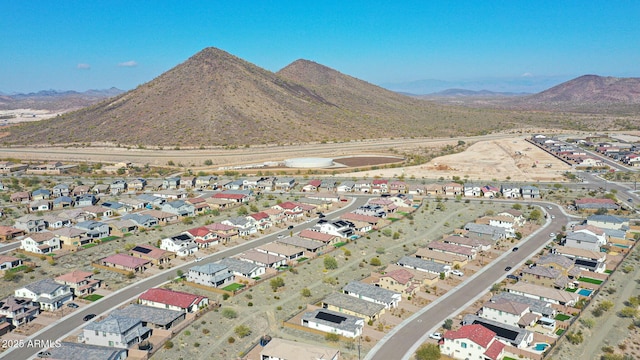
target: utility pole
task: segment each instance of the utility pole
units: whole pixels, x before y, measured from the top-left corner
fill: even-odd
[[[360,335],[358,339],[358,360],[361,360],[361,341],[362,335]]]

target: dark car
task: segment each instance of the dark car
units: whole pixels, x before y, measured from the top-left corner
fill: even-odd
[[[289,225],[287,229],[291,230],[292,229],[295,227],[293,225]]]
[[[69,303],[68,302],[67,307],[72,308],[78,308],[79,306],[75,303],[71,302],[73,303]]]
[[[506,268],[505,266],[505,271],[509,271],[513,268],[511,266],[507,266]]]
[[[88,321],[96,317],[96,314],[89,314],[83,317],[83,321]]]
[[[318,215],[319,218],[323,218],[326,216],[322,213],[321,213],[319,214]]]
[[[512,252],[514,252],[518,251],[519,248],[518,247],[514,247],[513,249],[512,247]]]
[[[49,351],[40,351],[42,352],[38,352],[37,356],[41,358],[47,358],[51,357],[51,352]]]
[[[510,279],[518,281],[519,279],[519,277],[515,275],[510,274],[505,277],[508,279]]]

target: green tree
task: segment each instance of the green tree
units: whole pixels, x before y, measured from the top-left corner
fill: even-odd
[[[451,319],[446,319],[443,324],[442,327],[447,330],[451,330],[451,329],[453,325],[453,320]]]
[[[240,326],[236,326],[234,329],[235,334],[241,338],[243,338],[250,335],[252,331],[251,330],[248,326],[244,325],[238,325]]]
[[[244,206],[240,206],[237,211],[238,216],[244,216],[248,215],[248,211],[246,207]]]
[[[225,308],[221,310],[221,315],[226,318],[229,319],[237,318],[237,312],[234,310],[229,308]]]
[[[210,159],[208,159],[204,161],[204,165],[209,166],[213,165],[213,161]]]
[[[381,261],[378,257],[374,257],[370,259],[369,264],[373,266],[380,266],[382,265]]]
[[[637,309],[633,307],[627,306],[620,310],[619,315],[621,317],[628,318],[632,318],[637,316]]]
[[[305,287],[306,288],[301,289],[301,295],[304,297],[310,297],[311,295],[311,290]]]
[[[520,210],[522,209],[522,205],[517,203],[512,205],[512,209],[516,210]]]
[[[531,211],[529,215],[529,220],[533,221],[537,221],[541,219],[542,215],[542,213],[539,209],[535,209]]]
[[[608,214],[608,210],[605,208],[600,208],[596,210],[595,215],[604,215]]]
[[[338,264],[336,259],[333,257],[327,255],[327,256],[324,257],[324,261],[323,259],[325,269],[329,270],[333,270],[338,268]]]
[[[260,211],[258,207],[254,204],[251,204],[249,208],[249,209],[252,213],[256,213]]]
[[[279,288],[284,286],[285,285],[284,281],[281,277],[277,277],[270,280],[270,285],[273,291],[276,292]]]
[[[184,272],[182,270],[178,270],[177,269],[176,274],[178,278],[182,278],[184,276]]]
[[[437,360],[441,358],[441,354],[439,346],[436,344],[431,343],[427,343],[420,346],[415,354],[415,360]]]

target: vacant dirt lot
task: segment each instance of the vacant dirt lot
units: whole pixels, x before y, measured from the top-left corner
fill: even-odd
[[[470,182],[482,180],[504,180],[533,182],[538,181],[562,181],[562,173],[570,169],[571,167],[531,144],[525,141],[525,137],[509,138],[477,142],[469,147],[465,152],[439,157],[423,165],[408,167],[374,170],[359,173],[341,174],[345,176],[377,176],[385,178],[399,177],[403,175],[407,177],[432,179],[441,177],[448,179],[457,176]]]
[[[525,141],[529,135],[499,134],[492,134],[487,136],[440,139],[398,139],[368,140],[331,144],[305,144],[301,145],[252,147],[237,149],[206,149],[196,150],[174,149],[144,149],[120,147],[70,147],[6,148],[0,149],[0,158],[15,158],[26,161],[111,162],[128,161],[137,165],[166,166],[170,162],[174,163],[176,170],[181,171],[185,168],[196,170],[217,170],[221,167],[263,163],[282,160],[293,157],[326,157],[337,158],[357,155],[384,156],[392,156],[398,153],[408,153],[419,148],[441,148],[447,145],[455,146],[460,139],[471,145],[467,150],[461,153],[439,157],[423,165],[344,174],[357,177],[367,176],[396,177],[402,176],[420,178],[451,178],[455,176],[471,181],[477,180],[548,181],[562,181],[561,173],[569,169],[567,165]],[[212,164],[204,167],[205,161]]]

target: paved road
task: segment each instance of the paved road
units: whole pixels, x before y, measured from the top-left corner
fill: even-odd
[[[16,242],[9,243],[1,247],[0,248],[0,254],[3,254],[16,249],[20,247],[21,243],[20,241],[16,241]]]
[[[492,285],[502,280],[509,273],[504,270],[508,265],[515,270],[549,241],[551,232],[558,233],[566,223],[567,219],[565,215],[558,206],[544,203],[533,203],[543,206],[544,210],[555,217],[554,221],[548,221],[546,225],[534,234],[519,243],[519,250],[515,252],[507,252],[477,273],[455,288],[408,319],[388,334],[366,355],[365,360],[410,359],[417,348],[426,340],[428,332],[440,326],[446,320],[464,309],[479,297],[486,293]],[[547,209],[549,205],[553,209]]]
[[[159,286],[167,281],[169,277],[175,277],[177,271],[181,270],[186,273],[196,263],[188,263],[163,272],[146,279],[141,280],[73,313],[44,328],[24,341],[28,344],[31,341],[38,340],[44,343],[51,342],[64,338],[79,328],[85,323],[82,319],[86,314],[103,314],[135,298],[143,292],[153,287]],[[277,235],[291,232],[298,232],[315,224],[313,223],[303,223],[295,226],[293,230],[286,229],[278,232],[216,253],[204,258],[198,265],[214,262],[226,257],[232,256],[264,244],[277,240]],[[35,355],[43,349],[39,345],[20,348],[14,348],[6,351],[0,355],[0,359],[27,359]],[[343,208],[327,214],[327,218],[332,218],[353,210],[359,206],[363,205],[367,202],[367,197],[356,197],[352,203]]]

